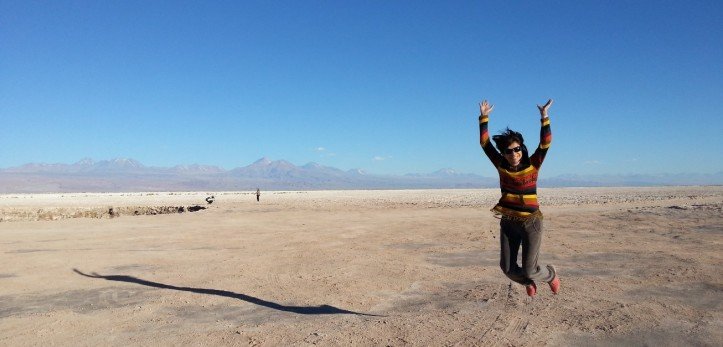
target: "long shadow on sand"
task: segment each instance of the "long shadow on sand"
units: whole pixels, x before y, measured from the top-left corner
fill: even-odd
[[[112,275],[104,276],[96,273],[86,274],[76,269],[72,270],[78,274],[87,277],[104,279],[109,281],[113,281],[133,283],[156,288],[167,289],[190,292],[201,294],[214,295],[237,299],[258,305],[281,311],[307,315],[332,314],[350,314],[366,316],[379,316],[377,315],[361,313],[337,308],[329,305],[311,306],[287,306],[243,294],[222,290],[201,288],[181,287],[155,282],[145,280],[131,276],[119,275]]]

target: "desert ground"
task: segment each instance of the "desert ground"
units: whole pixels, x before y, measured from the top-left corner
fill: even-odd
[[[18,194],[0,195],[0,345],[6,346],[189,345],[253,345],[500,346],[723,345],[723,212],[723,186],[709,187],[596,188],[539,189],[545,234],[539,263],[556,265],[563,284],[559,295],[553,295],[544,283],[535,298],[526,297],[523,287],[510,282],[499,270],[499,222],[489,210],[499,197],[499,189],[451,190],[263,192],[259,203],[252,192]],[[194,204],[208,208],[195,212],[187,212]],[[209,195],[216,196],[213,205],[203,201]]]

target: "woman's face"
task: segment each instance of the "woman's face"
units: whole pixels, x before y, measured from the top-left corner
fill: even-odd
[[[522,158],[522,151],[521,147],[519,143],[515,141],[510,144],[504,152],[503,155],[510,165],[514,167],[519,165]]]

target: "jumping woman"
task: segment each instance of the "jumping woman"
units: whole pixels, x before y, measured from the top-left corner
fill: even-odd
[[[538,106],[541,118],[540,143],[530,157],[522,135],[508,128],[500,134],[493,136],[494,146],[490,143],[488,127],[489,116],[494,107],[485,100],[480,104],[479,126],[480,134],[480,143],[485,153],[498,171],[502,196],[499,201],[491,210],[500,217],[500,237],[501,243],[500,266],[505,275],[513,281],[525,285],[527,294],[532,297],[537,294],[537,283],[546,282],[555,295],[560,291],[560,280],[553,265],[538,266],[538,257],[542,240],[543,215],[539,209],[537,197],[537,185],[538,173],[552,140],[548,110],[554,101],[550,99],[544,106]],[[517,259],[520,246],[522,250],[522,266],[518,266]]]

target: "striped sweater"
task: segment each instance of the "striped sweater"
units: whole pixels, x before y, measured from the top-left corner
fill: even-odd
[[[523,157],[521,164],[515,171],[504,157],[499,153],[491,142],[488,129],[489,116],[480,116],[479,120],[480,134],[480,143],[485,153],[498,171],[502,196],[496,206],[491,209],[495,212],[510,217],[524,219],[540,210],[537,198],[537,185],[538,173],[552,140],[549,117],[541,120],[540,143],[528,161]]]

